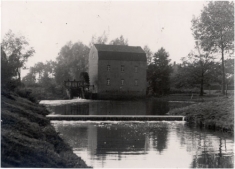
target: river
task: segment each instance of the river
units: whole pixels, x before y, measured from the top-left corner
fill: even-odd
[[[233,137],[227,133],[218,132],[193,127],[182,121],[164,122],[129,121],[127,122],[117,121],[52,121],[53,126],[60,135],[73,149],[74,153],[84,159],[88,165],[97,168],[149,168],[230,168],[234,168],[234,141]],[[156,99],[152,99],[143,101],[94,101],[74,99],[70,101],[42,101],[41,103],[47,105],[52,114],[58,114],[69,115],[69,114],[84,115],[166,115],[169,110],[174,108],[183,107],[194,103],[188,102],[184,102],[164,101]]]

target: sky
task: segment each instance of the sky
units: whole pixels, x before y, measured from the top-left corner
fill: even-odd
[[[80,41],[88,46],[93,35],[100,36],[105,32],[108,37],[108,42],[122,35],[127,39],[129,46],[142,46],[148,45],[152,52],[157,52],[162,46],[169,53],[171,62],[179,63],[181,58],[187,56],[190,51],[194,49],[195,42],[191,30],[191,21],[194,15],[199,16],[201,11],[206,3],[205,1],[68,1],[2,1],[1,8],[1,41],[10,28],[17,36],[25,36],[31,46],[35,49],[36,53],[28,61],[26,65],[28,68],[38,62],[43,62],[51,60],[55,60],[62,46],[71,41],[74,43]],[[23,77],[28,71],[22,71]]]

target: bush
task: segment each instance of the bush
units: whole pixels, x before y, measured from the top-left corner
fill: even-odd
[[[37,101],[35,94],[34,96],[31,89],[23,88],[19,88],[19,87],[15,89],[15,93],[19,95],[19,96],[27,99],[31,101],[32,102],[36,103]]]

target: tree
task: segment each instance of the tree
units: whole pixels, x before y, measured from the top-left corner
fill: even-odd
[[[227,87],[229,85],[233,85],[234,83],[234,59],[230,58],[230,59],[225,60],[225,65],[226,79],[226,83]]]
[[[25,84],[27,86],[35,86],[36,84],[36,77],[34,73],[32,73],[31,68],[30,69],[29,73],[27,73],[27,74],[24,78],[23,76],[22,83]]]
[[[127,38],[126,41],[122,35],[120,37],[115,39],[109,42],[111,43],[108,44],[113,45],[123,45],[128,46],[128,42]]]
[[[106,32],[104,31],[102,35],[97,37],[94,35],[93,35],[90,43],[89,44],[90,49],[94,44],[106,44],[106,43],[108,39]]]
[[[54,81],[54,77],[55,63],[54,61],[48,61],[45,63],[40,62],[36,63],[33,67],[30,67],[30,71],[29,72],[22,80],[22,82],[26,85],[30,86],[35,85],[39,85],[46,88],[51,85],[52,81]]]
[[[89,53],[90,49],[87,46],[80,42],[73,44],[71,42],[62,47],[60,52],[57,58],[57,62],[55,70],[55,77],[56,81],[58,84],[62,84],[64,81],[69,79],[71,80],[80,78],[80,73],[82,72],[86,72],[88,69],[88,61]]]
[[[10,66],[9,60],[8,60],[6,55],[4,51],[3,51],[1,47],[1,82],[2,84],[6,84],[7,82],[11,80],[11,78],[15,75],[14,68],[11,64]]]
[[[8,62],[11,66],[13,70],[15,75],[17,76],[19,81],[21,81],[21,76],[20,69],[23,68],[29,57],[34,56],[32,55],[36,52],[35,51],[32,47],[29,47],[29,43],[27,41],[24,36],[21,36],[17,37],[10,29],[3,38],[1,46],[3,51],[5,52]]]
[[[152,52],[148,46],[146,44],[143,49],[145,51],[147,59],[147,65],[149,65],[152,61]]]
[[[176,77],[179,82],[180,82],[181,88],[182,86],[187,87],[196,87],[194,86],[200,84],[200,96],[203,96],[204,92],[204,90],[203,88],[206,82],[208,84],[210,80],[211,76],[212,69],[214,64],[213,59],[214,61],[214,57],[210,55],[210,52],[207,52],[201,53],[199,48],[197,45],[198,50],[198,54],[192,51],[187,57],[182,58],[183,63],[182,66],[181,70]]]
[[[234,59],[230,58],[230,59],[225,60],[225,76],[226,94],[227,94],[228,87],[231,85],[232,87],[234,84]],[[213,66],[213,73],[212,71],[213,76],[212,81],[213,82],[219,83],[221,86],[221,80],[220,80],[222,76],[222,72],[220,71],[221,69],[221,64],[217,63]]]
[[[192,27],[194,38],[199,41],[202,48],[206,51],[219,52],[221,53],[222,65],[221,64],[222,70],[222,94],[225,94],[225,77],[224,56],[225,52],[232,52],[233,54],[234,46],[234,4],[233,2],[225,1],[211,1],[208,5],[204,7],[201,14],[198,18],[194,18],[192,21]]]
[[[171,67],[169,63],[170,62],[169,55],[165,50],[164,48],[160,48],[157,53],[154,54],[153,58],[153,62],[148,66],[147,75],[147,79],[149,83],[149,89],[147,90],[153,91],[151,92],[155,95],[164,95],[168,93],[170,89],[170,79],[169,81],[171,71]]]
[[[35,66],[30,69],[32,72],[33,73],[34,73],[37,78],[36,81],[40,81],[41,77],[42,78],[44,70],[44,63],[40,62],[39,62],[34,65]]]

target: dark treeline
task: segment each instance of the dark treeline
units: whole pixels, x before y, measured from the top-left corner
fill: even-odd
[[[143,47],[147,57],[147,94],[157,96],[166,95],[170,93],[188,91],[192,92],[197,91],[200,95],[204,95],[204,87],[209,88],[215,84],[221,85],[222,94],[225,94],[226,86],[234,84],[234,60],[233,56],[234,50],[234,6],[233,2],[210,2],[203,9],[199,17],[192,18],[192,33],[195,39],[195,48],[186,56],[181,58],[181,63],[175,64],[171,64],[170,55],[164,47],[160,48],[157,52],[153,52],[147,45]],[[79,41],[74,43],[68,42],[61,48],[55,61],[48,61],[45,63],[40,62],[29,68],[29,73],[21,79],[20,69],[24,68],[28,58],[32,56],[36,52],[30,46],[26,39],[22,36],[18,37],[10,30],[4,37],[1,45],[2,79],[2,87],[14,90],[19,86],[33,89],[33,91],[38,91],[38,93],[42,93],[42,97],[49,97],[48,94],[55,95],[62,98],[63,92],[63,82],[66,80],[85,80],[89,85],[88,66],[88,59],[90,48],[94,44],[128,45],[128,40],[121,36],[108,42],[107,36],[105,32],[100,36],[93,36],[88,46]],[[215,59],[221,59],[221,61],[215,61]],[[219,10],[219,16],[217,14]]]

